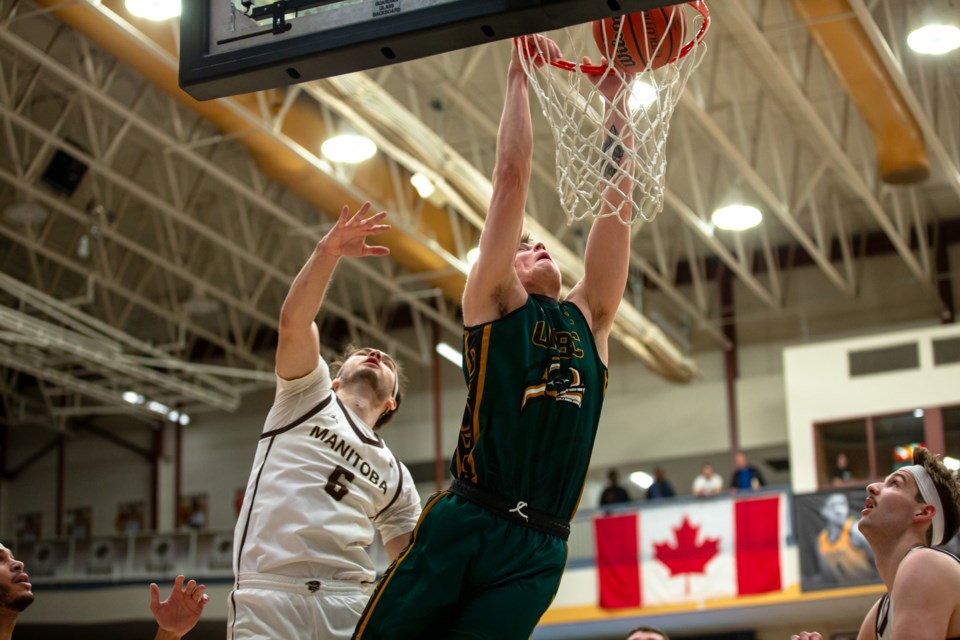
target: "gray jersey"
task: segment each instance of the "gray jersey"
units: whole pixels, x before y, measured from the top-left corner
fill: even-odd
[[[294,577],[373,582],[376,573],[365,549],[374,541],[374,524],[385,542],[413,530],[420,513],[420,501],[409,472],[390,451],[382,440],[350,410],[342,405],[332,389],[328,365],[322,359],[316,370],[300,379],[289,381],[278,378],[277,394],[261,434],[234,537],[234,569],[236,576],[267,574]]]

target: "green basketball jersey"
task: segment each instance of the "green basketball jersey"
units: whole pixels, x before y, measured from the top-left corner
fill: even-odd
[[[524,305],[496,321],[464,329],[464,371],[468,392],[457,448],[450,467],[453,476],[567,520],[572,518],[580,498],[593,447],[607,382],[607,371],[599,357],[590,327],[576,305],[532,294]]]

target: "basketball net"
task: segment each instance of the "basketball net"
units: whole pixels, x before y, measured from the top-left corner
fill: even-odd
[[[700,0],[677,6],[677,11],[671,11],[667,32],[680,20],[683,45],[670,61],[654,70],[649,61],[639,73],[626,74],[611,61],[603,66],[569,62],[586,58],[599,62],[601,53],[591,34],[592,24],[581,25],[560,33],[562,40],[555,40],[566,58],[541,65],[540,60],[549,60],[542,37],[515,38],[515,46],[526,48],[526,55],[520,55],[521,63],[553,132],[556,145],[556,172],[561,203],[570,223],[589,217],[617,216],[627,225],[641,218],[651,222],[663,206],[666,165],[666,141],[671,117],[688,78],[701,61],[706,49],[702,39],[709,22],[709,10]],[[658,48],[648,47],[648,60],[655,61],[668,38],[661,38]],[[612,115],[623,123],[614,136],[605,129]],[[620,215],[620,203],[629,203],[630,215]],[[620,42],[626,20],[622,19],[615,42]],[[608,95],[615,90],[612,100],[607,101],[599,87],[603,84]],[[623,152],[617,169],[609,160],[618,157]]]

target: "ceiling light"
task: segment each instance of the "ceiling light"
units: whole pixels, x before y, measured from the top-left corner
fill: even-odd
[[[736,231],[742,231],[756,226],[762,221],[762,214],[756,207],[740,204],[734,204],[720,208],[713,212],[711,219],[714,225],[721,229]]]
[[[466,257],[466,261],[471,268],[477,261],[479,257],[480,252],[479,247],[474,247],[467,252]]]
[[[186,426],[190,424],[191,420],[190,416],[185,413],[181,413],[178,421],[181,426]]]
[[[943,464],[950,470],[955,472],[960,470],[960,460],[948,456],[943,459]]]
[[[637,79],[632,87],[630,96],[628,99],[628,106],[632,112],[640,109],[644,109],[657,100],[657,91],[651,84]]]
[[[931,24],[916,29],[907,36],[907,44],[915,52],[928,55],[943,55],[960,47],[960,29],[953,25]]]
[[[630,473],[630,481],[643,489],[647,489],[654,483],[654,478],[648,473],[641,471]]]
[[[916,418],[922,418],[924,415],[924,409],[920,408],[913,410],[913,416]]]
[[[423,199],[428,199],[436,190],[436,188],[430,179],[425,175],[421,173],[415,173],[410,179],[411,184],[415,187],[419,195]]]
[[[136,17],[154,21],[161,21],[170,19],[179,16],[181,12],[181,4],[180,0],[125,0],[126,10]]]
[[[122,395],[122,399],[126,402],[133,404],[142,404],[144,401],[144,397],[140,394],[133,391],[127,390]]]
[[[436,352],[449,361],[459,367],[462,367],[462,354],[451,346],[445,342],[441,342],[436,345]]]
[[[327,158],[335,162],[355,164],[368,159],[376,153],[377,148],[373,141],[363,136],[348,134],[333,137],[325,141],[321,146],[321,153]]]
[[[23,201],[8,204],[3,210],[3,217],[12,222],[24,224],[36,224],[44,222],[49,215],[47,209],[41,205],[33,202]]]

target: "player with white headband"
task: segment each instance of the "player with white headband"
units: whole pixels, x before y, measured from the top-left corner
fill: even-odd
[[[960,487],[953,472],[925,448],[917,447],[913,455],[913,465],[895,471],[883,481],[867,486],[867,496],[859,527],[873,550],[877,568],[888,590],[864,618],[857,640],[960,640],[960,558],[937,547],[953,538],[960,527]],[[802,632],[793,636],[791,640],[823,640],[817,632]]]

